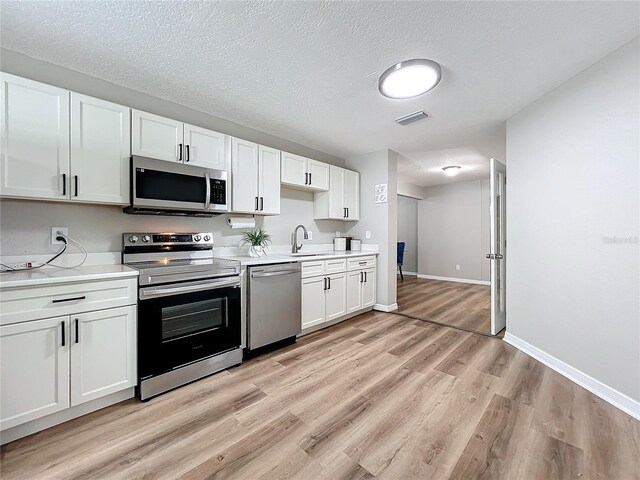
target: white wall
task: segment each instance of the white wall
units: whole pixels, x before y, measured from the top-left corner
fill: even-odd
[[[636,39],[530,105],[507,122],[507,332],[523,340],[635,400],[640,401],[640,200],[640,40]]]
[[[385,150],[346,159],[345,164],[346,168],[352,169],[360,172],[360,190],[361,202],[360,221],[352,225],[347,222],[349,235],[363,239],[363,242],[379,244],[377,288],[377,304],[389,309],[396,304],[396,274],[397,208],[397,193],[396,152]],[[388,184],[388,201],[384,203],[374,203],[376,184]],[[371,232],[371,240],[365,240],[366,231]]]
[[[418,272],[418,199],[405,196],[399,194],[397,208],[397,242],[404,241],[405,245],[403,268],[404,272]]]
[[[418,274],[482,281],[490,281],[489,261],[485,257],[489,243],[489,196],[488,179],[467,181],[424,188],[424,199],[418,202]],[[456,265],[460,265],[460,271],[456,270]]]
[[[418,186],[413,184],[402,182],[398,182],[398,195],[400,195],[417,199],[423,199],[423,187]]]

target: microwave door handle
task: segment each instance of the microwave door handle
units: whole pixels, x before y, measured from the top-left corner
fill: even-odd
[[[210,208],[211,192],[210,177],[209,170],[205,171],[205,177],[206,187],[205,185],[206,193],[206,197],[205,202],[204,209],[208,211]]]

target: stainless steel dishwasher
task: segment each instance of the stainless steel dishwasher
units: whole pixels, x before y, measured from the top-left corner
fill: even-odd
[[[247,348],[250,352],[263,347],[278,343],[295,342],[296,335],[301,332],[301,264],[296,262],[249,267],[248,310],[247,314],[248,336]]]

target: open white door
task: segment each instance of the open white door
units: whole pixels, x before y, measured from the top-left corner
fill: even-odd
[[[491,334],[495,335],[505,328],[506,324],[505,295],[506,253],[506,217],[505,213],[506,199],[506,166],[491,157],[490,164],[490,253],[485,256],[491,260]]]

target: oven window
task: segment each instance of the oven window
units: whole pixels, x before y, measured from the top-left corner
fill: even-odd
[[[227,313],[227,298],[212,299],[167,307],[162,308],[162,341],[167,342],[195,334],[209,331],[223,327],[227,327],[228,322]]]
[[[136,196],[140,198],[169,201],[197,203],[205,204],[206,198],[206,183],[204,177],[172,173],[148,169],[137,168],[135,177],[136,185]]]

